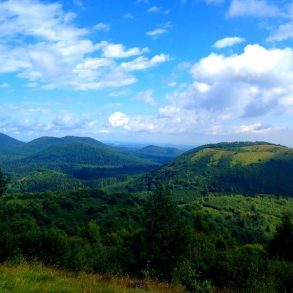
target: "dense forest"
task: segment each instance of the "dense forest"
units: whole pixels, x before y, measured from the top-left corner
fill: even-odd
[[[154,279],[183,285],[191,292],[212,292],[216,289],[229,289],[241,292],[290,292],[293,285],[293,265],[292,261],[293,229],[292,216],[288,213],[293,210],[293,200],[289,198],[269,197],[252,197],[236,196],[231,204],[228,196],[204,198],[190,202],[182,203],[174,202],[167,190],[159,189],[145,199],[128,194],[107,194],[101,191],[87,190],[72,192],[48,193],[32,193],[3,196],[0,201],[1,234],[0,239],[0,262],[38,261],[48,265],[77,272],[82,271],[137,278]]]
[[[104,190],[84,185],[93,175],[87,171],[88,165],[83,166],[83,172],[75,165],[70,167],[70,175],[64,173],[64,169],[52,168],[36,170],[35,176],[21,177],[27,189],[12,188],[9,173],[0,173],[0,262],[9,264],[36,263],[72,272],[77,275],[81,272],[96,273],[101,275],[127,277],[144,280],[155,280],[181,286],[188,292],[293,292],[293,244],[292,149],[262,142],[209,145],[194,149],[185,153],[166,165],[157,167],[154,171],[138,176],[142,166],[132,165],[133,173],[118,184],[105,175]],[[68,162],[76,145],[80,156],[71,161],[88,158],[79,148],[81,144],[53,146],[63,155],[58,157],[49,154],[52,146],[41,151],[42,157],[39,161],[55,165],[69,151],[65,157]],[[118,157],[146,160],[121,152]],[[124,166],[115,166],[114,171],[123,170]],[[101,157],[94,157],[89,161],[96,162]],[[97,147],[88,146],[92,151],[97,152]],[[31,156],[40,158],[40,153]],[[41,176],[46,176],[46,180],[40,180]],[[151,146],[151,153],[157,149]],[[104,173],[111,169],[104,167]],[[158,149],[160,157],[163,150]],[[62,188],[54,188],[60,184]],[[62,179],[67,176],[68,181]]]

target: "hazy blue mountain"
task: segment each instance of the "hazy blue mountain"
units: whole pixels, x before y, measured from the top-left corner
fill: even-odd
[[[182,154],[185,151],[176,148],[170,147],[161,147],[153,145],[150,145],[136,151],[135,154],[142,158],[148,159],[159,163],[165,163],[169,162],[173,159]]]
[[[25,145],[25,143],[11,137],[7,135],[0,133],[0,156],[9,154],[9,155],[13,154],[18,153],[19,149]]]

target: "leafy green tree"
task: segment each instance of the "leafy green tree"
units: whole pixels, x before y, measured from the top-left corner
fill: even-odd
[[[149,197],[144,207],[145,215],[144,230],[146,253],[146,271],[151,275],[149,276],[165,280],[171,280],[175,268],[182,260],[189,250],[190,236],[191,235],[189,225],[182,220],[179,209],[171,199],[169,191],[163,189],[159,189]]]
[[[99,226],[94,222],[96,221],[91,220],[81,231],[81,236],[86,239],[92,244],[100,245],[100,240],[101,242],[100,235],[100,230]]]
[[[282,219],[281,223],[277,229],[276,233],[269,245],[269,251],[271,255],[287,261],[293,261],[293,223],[292,218],[289,214],[285,214]]]

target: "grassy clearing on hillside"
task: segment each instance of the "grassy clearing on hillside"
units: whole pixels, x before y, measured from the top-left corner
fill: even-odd
[[[22,264],[17,266],[3,265],[0,266],[0,292],[3,293],[55,293],[94,293],[98,292],[107,293],[129,293],[160,292],[179,293],[185,291],[180,287],[170,287],[169,285],[155,282],[147,281],[132,280],[127,278],[123,278],[105,277],[97,275],[81,273],[77,276],[71,273],[45,267],[39,264],[36,265]]]
[[[198,152],[191,158],[194,163],[203,158],[209,158],[209,166],[215,166],[223,159],[229,159],[231,166],[238,165],[247,165],[264,162],[275,157],[277,155],[284,154],[290,151],[286,147],[266,145],[261,145],[257,146],[253,146],[241,147],[237,149],[233,150],[226,150],[214,148],[207,148]]]

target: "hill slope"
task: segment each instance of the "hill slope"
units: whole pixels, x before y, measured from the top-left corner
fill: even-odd
[[[36,292],[51,293],[59,292],[74,293],[82,293],[89,292],[93,293],[108,292],[116,293],[123,292],[127,293],[164,292],[176,293],[184,292],[183,288],[179,286],[175,287],[171,287],[166,284],[156,282],[133,280],[125,278],[114,278],[98,276],[98,275],[82,273],[78,275],[63,271],[45,267],[41,265],[33,265],[24,264],[15,266],[1,265],[0,268],[0,292],[23,293],[23,292],[30,293]]]
[[[77,144],[77,143],[103,149],[110,149],[111,147],[106,145],[101,142],[89,137],[83,137],[68,136],[60,138],[54,137],[41,137],[34,140],[26,144],[22,149],[22,153],[28,155],[33,154],[54,146],[59,146],[73,144]]]
[[[185,152],[181,150],[176,148],[166,147],[161,147],[153,145],[149,145],[139,150],[135,153],[139,157],[151,160],[155,162],[161,163],[165,163],[169,162],[175,158]]]
[[[139,179],[133,184],[129,185],[129,189],[138,191],[147,190],[152,190],[160,185],[168,186],[172,190],[178,194],[197,196],[209,193],[273,194],[293,196],[293,150],[287,147],[260,142],[254,143],[246,142],[248,143],[235,142],[237,143],[222,143],[218,144],[201,146],[185,153],[170,163],[146,175]]]
[[[4,134],[0,133],[0,155],[6,155],[17,154],[20,148],[24,146],[25,144],[25,143],[15,139],[11,137]]]
[[[50,137],[42,137],[34,140],[28,143],[23,143],[4,135],[0,136],[3,141],[2,150],[0,144],[0,166],[6,174],[11,177],[9,192],[24,191],[44,191],[46,187],[49,190],[74,190],[83,186],[88,187],[101,187],[110,184],[126,180],[128,175],[139,174],[155,169],[160,164],[137,156],[133,153],[129,154],[124,153],[118,149],[88,137],[81,137],[67,136],[62,138]]]

